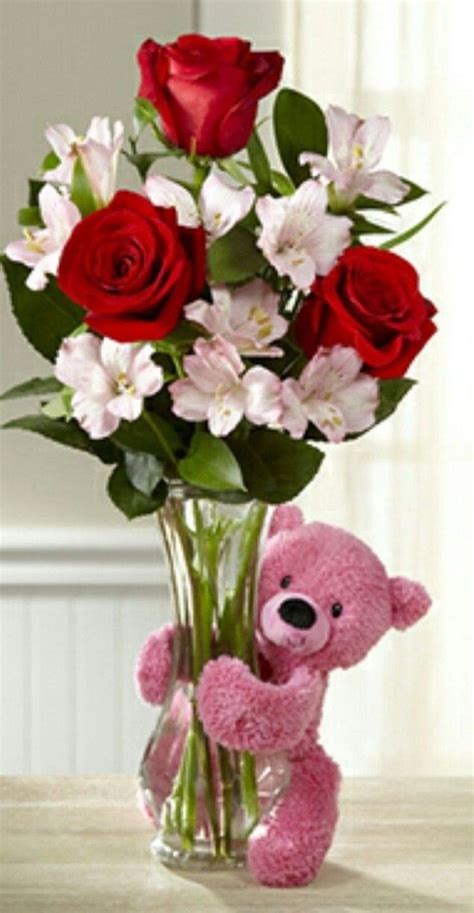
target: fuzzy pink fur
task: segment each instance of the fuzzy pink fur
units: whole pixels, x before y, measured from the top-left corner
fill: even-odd
[[[403,578],[389,578],[380,560],[364,543],[343,530],[318,523],[305,525],[300,511],[292,505],[276,509],[272,519],[259,575],[257,626],[256,637],[263,678],[257,678],[242,661],[224,655],[208,663],[203,671],[197,691],[198,711],[208,736],[231,749],[261,752],[285,750],[291,766],[291,781],[277,804],[250,835],[248,863],[256,878],[264,884],[283,887],[306,884],[318,873],[332,840],[337,817],[338,767],[316,743],[329,671],[338,667],[345,668],[359,662],[391,626],[402,629],[424,616],[431,602],[422,585]],[[164,692],[171,654],[169,630],[151,636],[139,659],[137,677],[142,695],[154,704]],[[324,627],[323,636],[317,636],[318,625]]]
[[[172,666],[174,624],[168,623],[148,637],[137,658],[135,676],[138,691],[144,701],[151,704],[162,704],[164,700],[170,679]]]
[[[261,883],[276,887],[286,887],[306,884],[312,880],[319,869],[331,844],[338,814],[337,797],[340,780],[339,768],[325,753],[321,746],[313,746],[304,757],[295,757],[292,763],[291,781],[278,806],[277,813],[270,813],[254,830],[250,839],[248,854],[249,866],[255,876]]]
[[[325,679],[320,675],[316,681],[306,670],[297,668],[288,681],[280,685],[262,681],[254,676],[247,665],[238,659],[222,656],[215,660],[208,662],[202,674],[197,691],[199,713],[205,729],[211,738],[230,749],[251,751],[255,753],[288,749],[300,741],[306,728],[321,705],[325,687]]]

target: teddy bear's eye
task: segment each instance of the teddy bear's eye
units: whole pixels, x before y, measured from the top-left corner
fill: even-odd
[[[292,579],[291,575],[286,575],[281,579],[280,584],[281,588],[287,588],[291,585]]]
[[[343,607],[341,603],[339,602],[334,602],[331,608],[331,612],[334,618],[338,618],[341,615],[343,611]]]

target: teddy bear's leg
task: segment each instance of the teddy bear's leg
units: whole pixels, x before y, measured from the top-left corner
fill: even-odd
[[[321,746],[315,746],[309,755],[292,762],[291,782],[279,803],[251,834],[248,855],[249,867],[259,882],[270,886],[285,887],[307,884],[316,876],[331,844],[337,818],[337,798],[340,776],[338,766],[326,755]]]

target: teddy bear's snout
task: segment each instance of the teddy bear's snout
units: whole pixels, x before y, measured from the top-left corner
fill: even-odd
[[[314,608],[307,601],[300,598],[288,598],[283,601],[279,608],[279,614],[283,621],[295,628],[307,630],[311,628],[317,621],[317,614]]]
[[[290,649],[304,655],[310,654],[322,649],[329,639],[331,630],[330,622],[324,609],[303,592],[290,592],[285,594],[280,591],[263,604],[260,614],[260,630],[268,640],[286,649]]]

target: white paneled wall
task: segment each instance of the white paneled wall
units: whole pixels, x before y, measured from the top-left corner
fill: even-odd
[[[1,715],[0,770],[4,774],[29,773],[36,774],[134,772],[157,712],[140,704],[133,685],[133,666],[138,649],[147,634],[170,616],[166,581],[154,530],[114,535],[109,531],[38,531],[29,542],[13,532],[5,545],[0,608]]]

